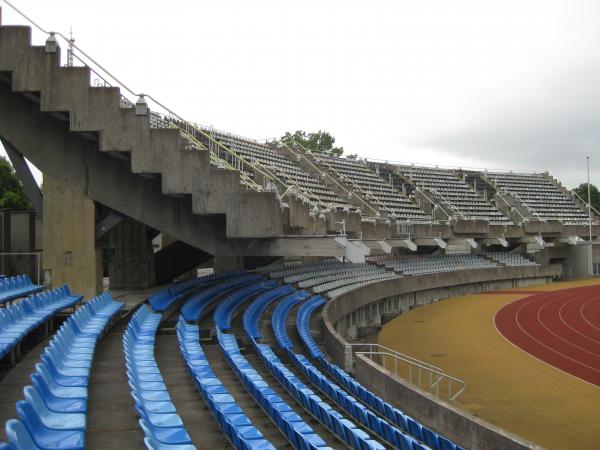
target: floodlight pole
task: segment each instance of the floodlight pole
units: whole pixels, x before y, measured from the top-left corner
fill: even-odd
[[[587,179],[588,201],[588,214],[589,236],[589,263],[590,277],[593,276],[593,260],[592,237],[592,223],[591,200],[590,172],[590,157],[586,155],[587,167]]]

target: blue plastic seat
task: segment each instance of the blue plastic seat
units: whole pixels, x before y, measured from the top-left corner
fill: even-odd
[[[79,430],[61,430],[49,429],[44,425],[31,405],[27,402],[23,401],[18,401],[16,407],[21,420],[38,447],[48,449],[77,450],[84,450],[84,432]]]

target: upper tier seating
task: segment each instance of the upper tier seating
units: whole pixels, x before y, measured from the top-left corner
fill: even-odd
[[[491,181],[501,193],[508,193],[514,196],[527,207],[534,217],[544,221],[554,219],[558,219],[568,224],[573,223],[584,223],[588,221],[588,216],[586,212],[577,206],[572,196],[562,192],[545,174],[527,174],[507,172],[502,173],[492,172],[486,173],[487,179]]]
[[[195,449],[181,419],[177,413],[154,357],[155,336],[161,320],[161,314],[152,313],[146,305],[141,305],[131,319],[123,338],[123,346],[126,362],[127,375],[135,407],[140,416],[139,422],[145,436],[144,442],[149,449],[155,449],[172,448],[164,446],[175,446],[182,450],[191,450]]]
[[[530,260],[518,253],[506,252],[486,252],[485,255],[486,257],[491,259],[506,266],[533,266],[540,265]]]
[[[122,307],[123,303],[115,302],[109,294],[105,293],[89,301],[63,324],[42,354],[40,363],[36,365],[36,371],[31,377],[33,385],[24,388],[25,399],[16,403],[19,420],[11,419],[6,424],[6,430],[11,449],[16,450],[54,449],[69,450],[83,449],[85,445],[87,386],[95,348],[107,325]]]
[[[378,208],[380,212],[384,212],[390,215],[394,214],[399,221],[430,221],[431,217],[424,211],[411,199],[393,187],[385,180],[378,175],[366,164],[358,160],[346,158],[338,158],[321,155],[315,155],[315,161],[326,172],[330,167],[334,169],[329,171],[339,174],[341,181],[353,187],[356,194],[361,196],[364,200]]]
[[[2,304],[41,291],[44,287],[40,285],[34,285],[27,274],[23,274],[15,277],[5,277],[0,279],[0,304]]]
[[[449,215],[461,218],[482,219],[487,220],[492,224],[508,225],[512,223],[497,209],[489,202],[480,197],[471,187],[458,177],[454,170],[400,165],[396,169],[415,186],[439,196],[441,205]]]
[[[313,201],[319,201],[333,208],[346,206],[346,201],[337,195],[310,174],[296,165],[291,161],[269,146],[249,139],[218,131],[208,129],[204,130],[218,141],[252,164],[258,164],[268,168],[276,174],[278,178],[288,185],[298,185],[306,196]],[[231,164],[237,167],[237,163],[232,157],[222,150],[216,148],[221,158],[229,160]],[[241,167],[249,176],[254,177],[251,167]],[[209,147],[215,144],[207,143]]]
[[[82,300],[83,296],[72,295],[68,287],[66,285],[51,291],[39,293],[27,298],[16,304],[0,310],[0,359],[8,353],[26,336],[33,330],[43,324],[59,312],[67,308],[73,307]]]
[[[328,362],[313,338],[310,329],[310,321],[314,312],[326,302],[319,298],[313,298],[303,303],[298,312],[296,323],[297,331],[302,341],[312,358],[316,359],[335,380],[343,386],[345,390],[359,399],[362,403],[400,429],[414,438],[425,443],[434,450],[462,450],[459,446],[422,425],[365,388],[336,365]],[[297,362],[298,367],[307,372],[307,377],[324,386],[325,390],[329,389],[327,381],[319,371],[304,357],[300,357]],[[406,436],[401,436],[397,434],[390,434],[383,425],[382,432],[391,438],[396,438],[400,448],[409,450],[417,448],[426,448],[413,441],[412,446],[406,445]],[[283,343],[290,340],[285,337],[287,333],[285,329],[275,330],[275,336],[284,336]],[[292,348],[284,347],[290,355],[294,355]],[[285,323],[287,319],[278,319],[276,323]],[[334,389],[332,395],[342,395]],[[285,312],[288,308],[282,308],[280,312]]]
[[[417,275],[479,269],[493,268],[497,268],[499,265],[487,259],[478,256],[467,254],[459,255],[412,255],[400,257],[393,257],[373,258],[379,264],[384,264],[386,268],[391,269],[404,275]]]

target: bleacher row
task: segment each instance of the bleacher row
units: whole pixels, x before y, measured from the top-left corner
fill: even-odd
[[[276,448],[261,432],[214,372],[200,342],[200,322],[213,308],[212,321],[216,334],[216,341],[230,369],[260,409],[274,424],[292,447],[299,449],[314,449],[340,445],[360,449],[399,448],[405,450],[456,449],[460,447],[417,422],[403,412],[372,393],[337,366],[330,363],[312,337],[310,323],[315,311],[325,303],[324,298],[294,287],[283,277],[299,277],[306,268],[294,266],[277,272],[278,278],[267,279],[260,275],[241,272],[223,272],[174,284],[155,293],[130,316],[122,341],[129,389],[147,449],[190,450],[195,447],[170,395],[154,355],[156,336],[162,321],[173,314],[179,315],[176,328],[180,352],[193,382],[221,430],[234,448],[251,449]],[[16,403],[18,419],[8,420],[6,427],[9,443],[0,445],[0,449],[83,449],[85,444],[89,376],[97,343],[124,304],[114,301],[107,292],[87,302],[66,320],[46,347],[32,377],[32,385],[24,388],[24,399]],[[48,316],[82,301],[63,286],[56,290],[31,296],[6,309],[24,329],[30,329]],[[276,394],[274,387],[249,360],[240,344],[244,339],[250,342],[263,367],[290,396],[289,402]],[[318,272],[329,271],[336,267],[356,280],[351,269],[340,263],[328,262],[310,266]],[[294,329],[305,348],[296,347],[288,334],[293,309],[298,309]],[[309,423],[314,420],[328,433],[327,439]],[[262,330],[265,320],[274,337],[272,342]],[[241,316],[241,327],[233,324]]]
[[[83,450],[85,446],[85,432],[87,424],[87,405],[89,377],[95,350],[97,344],[113,319],[124,305],[113,300],[110,294],[104,293],[87,302],[64,322],[44,350],[31,377],[32,385],[24,387],[24,399],[16,403],[18,419],[9,419],[6,424],[6,432],[9,442],[0,444],[0,448],[13,450],[64,449]],[[55,311],[60,308],[72,306],[80,300],[80,296],[72,296],[66,287],[48,293],[44,301],[39,297],[30,297],[20,302],[42,305],[45,311]],[[32,322],[38,320],[44,313],[39,308],[36,312],[27,315]]]
[[[414,192],[420,190],[435,200],[450,217],[470,219],[482,219],[496,225],[511,225],[511,221],[496,205],[492,196],[497,192],[514,196],[529,212],[528,219],[551,220],[560,220],[567,224],[584,223],[587,219],[587,213],[575,201],[572,195],[562,191],[560,186],[549,175],[536,173],[523,174],[508,172],[492,172],[432,167],[371,162],[359,159],[331,157],[321,154],[306,153],[321,173],[310,173],[298,165],[296,161],[282,153],[276,147],[221,131],[203,130],[247,162],[266,168],[289,186],[297,187],[311,201],[326,205],[332,209],[349,206],[345,192],[334,192],[321,181],[323,174],[331,175],[383,215],[407,222],[428,222],[432,220],[431,215],[421,208]],[[216,148],[217,153],[236,167],[240,166],[232,154]],[[242,165],[241,170],[251,177],[255,177],[252,168]],[[360,207],[364,215],[374,215],[368,208]],[[209,147],[215,144],[200,138]]]
[[[291,310],[303,303],[298,320],[298,332],[306,343],[309,339],[308,315],[325,301],[319,297],[312,297],[305,291],[298,291],[288,284],[280,285],[273,280],[266,281],[255,275],[239,275],[234,278],[218,281],[194,294],[183,305],[177,327],[179,346],[191,376],[221,429],[236,448],[273,448],[237,405],[234,399],[211,369],[199,339],[199,322],[215,303],[213,315],[218,344],[229,366],[263,412],[269,417],[294,448],[324,448],[326,444],[302,417],[277,395],[244,355],[238,343],[242,336],[236,335],[232,322],[240,314],[243,306],[247,305],[243,314],[243,328],[266,368],[304,410],[307,415],[316,419],[336,436],[340,441],[353,448],[383,448],[392,447],[417,450],[430,448],[455,449],[455,445],[415,422],[400,411],[376,397],[358,384],[340,383],[331,376],[332,365],[325,366],[323,355],[313,351],[310,357],[295,353],[286,329]],[[263,315],[273,304],[272,324],[278,345],[302,374],[301,379],[287,368],[274,349],[262,340],[260,325]],[[323,364],[323,373],[316,367]],[[346,389],[352,386],[353,392]]]

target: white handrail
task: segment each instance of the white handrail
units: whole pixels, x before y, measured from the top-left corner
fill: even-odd
[[[1,0],[43,33],[52,36],[58,36],[67,42],[88,60],[101,70],[120,86],[133,96],[138,97],[148,98],[169,114],[168,118],[157,114],[158,119],[164,120],[172,126],[180,130],[189,139],[201,148],[206,148],[197,138],[196,133],[198,133],[244,165],[261,174],[270,180],[305,195],[308,193],[307,200],[311,203],[319,203],[325,210],[329,206],[323,202],[309,189],[301,187],[292,180],[291,187],[268,169],[263,170],[245,159],[210,135],[192,122],[187,121],[150,94],[137,93],[108,70],[66,36],[59,32],[46,30],[15,6],[8,0]],[[244,171],[233,166],[226,161],[211,152],[211,158],[218,158],[217,165],[221,165],[231,170],[239,172],[243,182],[249,187],[258,191],[265,190],[244,173]],[[105,78],[75,54],[77,59],[103,80],[107,85],[112,86]],[[183,126],[172,118],[177,119],[186,126]],[[125,98],[128,103],[134,105],[129,99]]]
[[[421,362],[415,362],[413,358],[405,358],[394,352],[384,351],[370,351],[366,352],[356,352],[356,355],[363,355],[387,369],[385,357],[391,357],[394,363],[394,375],[400,376],[398,372],[398,362],[405,363],[408,365],[408,378],[402,377],[406,379],[409,383],[421,388],[423,383],[423,371],[425,374],[425,378],[430,378],[426,388],[430,393],[440,397],[440,388],[444,381],[447,385],[447,399],[452,402],[465,391],[467,386],[464,381],[438,370],[433,369],[426,364]],[[460,388],[457,392],[453,394],[453,383],[456,383]],[[380,357],[381,362],[375,361],[374,357]],[[412,374],[416,368],[416,377]],[[412,378],[416,378],[415,382]]]
[[[420,193],[435,207],[443,212],[446,216],[448,220],[451,220],[452,218],[442,207],[430,198],[429,197],[417,184],[414,190]],[[433,217],[433,212],[432,215],[433,220],[435,220],[435,217]]]
[[[585,204],[587,208],[591,208],[596,214],[600,216],[600,212],[590,204],[586,201],[581,198],[573,189],[570,194],[574,194],[579,200]]]

